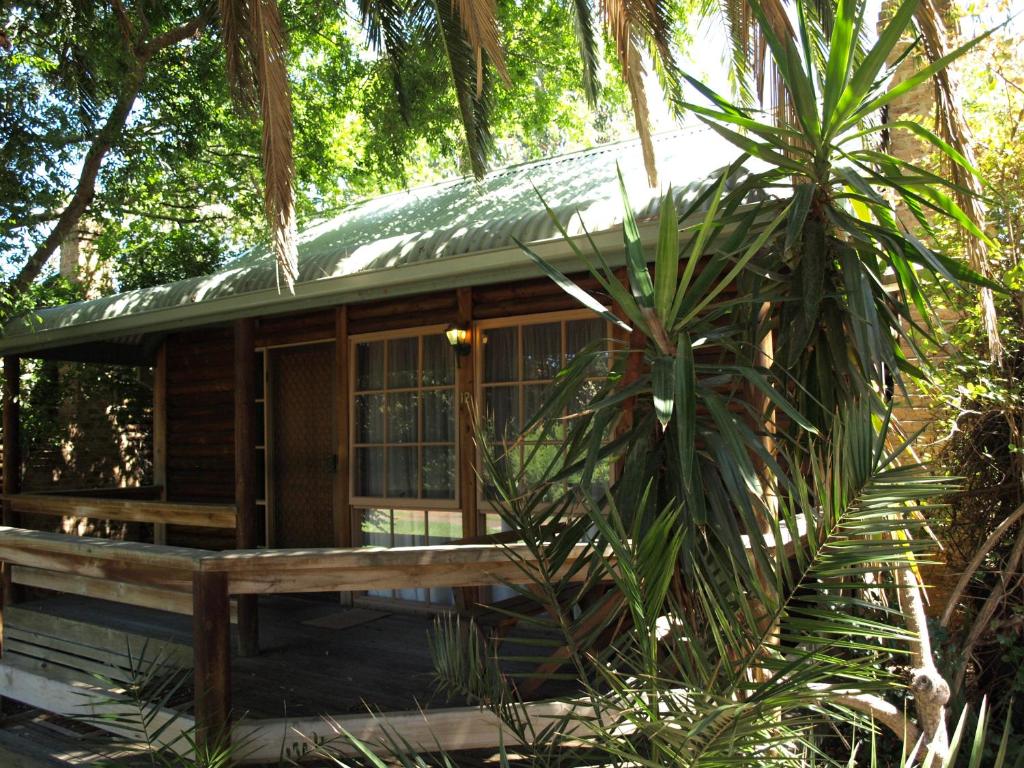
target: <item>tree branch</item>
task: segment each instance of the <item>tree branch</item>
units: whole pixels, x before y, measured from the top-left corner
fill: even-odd
[[[123,131],[144,79],[148,60],[157,52],[193,36],[207,24],[212,17],[214,7],[211,3],[201,14],[153,39],[134,48],[135,62],[123,80],[115,102],[104,124],[90,146],[85,156],[74,193],[47,237],[32,253],[18,274],[6,287],[13,293],[23,293],[38,276],[46,262],[73,230],[93,199],[97,178],[105,156]]]
[[[161,50],[193,37],[212,20],[216,6],[211,3],[198,15],[183,24],[160,35],[140,45],[139,50],[140,55],[147,59]]]
[[[896,571],[899,601],[905,615],[908,628],[918,638],[910,643],[911,662],[913,666],[910,688],[913,693],[924,744],[929,753],[944,759],[948,753],[949,745],[945,717],[945,707],[950,697],[950,686],[939,673],[934,662],[927,625],[927,618],[921,594],[921,587],[913,570],[908,568]]]

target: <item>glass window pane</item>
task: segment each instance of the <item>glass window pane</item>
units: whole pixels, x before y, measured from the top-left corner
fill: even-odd
[[[523,380],[552,379],[561,367],[561,323],[546,323],[523,326]]]
[[[394,546],[421,546],[427,543],[426,532],[426,512],[419,510],[401,510],[395,509],[393,513]]]
[[[356,345],[356,389],[362,391],[367,390],[384,389],[384,342],[361,342]]]
[[[518,435],[519,423],[518,388],[513,386],[502,386],[485,388],[485,416],[492,438],[499,440],[513,439]]]
[[[454,383],[455,369],[455,354],[443,333],[428,335],[423,337],[423,386],[446,386]]]
[[[429,544],[444,544],[463,537],[462,518],[462,510],[443,511],[431,510],[428,517],[429,529]]]
[[[575,414],[580,412],[585,409],[590,403],[604,384],[604,380],[597,380],[592,379],[583,381],[570,400],[568,407],[570,414]]]
[[[386,406],[388,427],[387,438],[387,443],[412,443],[417,442],[418,434],[418,398],[415,392],[388,393]]]
[[[437,499],[453,499],[455,495],[455,452],[453,447],[424,446],[423,451],[423,497]]]
[[[356,432],[355,439],[356,443],[384,443],[384,395],[380,394],[373,395],[357,395],[355,399],[355,426]]]
[[[388,340],[388,388],[407,388],[416,386],[418,378],[418,355],[419,337],[413,337],[404,339]]]
[[[423,422],[423,442],[454,442],[454,413],[452,408],[453,390],[439,390],[437,391],[427,391],[422,394]]]
[[[573,320],[566,323],[567,362],[586,346],[607,338],[608,330],[605,321],[598,319],[587,319],[585,320]],[[591,369],[594,375],[601,375],[607,373],[608,367],[608,358],[607,345],[601,345],[601,352],[594,357],[594,363]]]
[[[363,497],[382,497],[384,493],[384,448],[355,448],[355,470],[354,475],[355,495]]]
[[[386,547],[391,546],[391,511],[386,509],[363,509],[361,513],[361,521],[362,543],[367,546],[379,546]]]
[[[388,447],[387,487],[387,498],[414,498],[418,496],[418,464],[417,457],[418,449],[414,447]]]
[[[518,344],[518,331],[517,327],[492,329],[484,332],[484,382],[497,382],[517,380]]]
[[[524,428],[536,417],[552,393],[552,386],[548,384],[535,384],[533,385],[524,385],[523,389],[524,407]],[[552,440],[563,433],[563,425],[560,421],[551,425],[545,439]],[[540,439],[542,431],[543,424],[538,424],[531,431],[530,439]]]

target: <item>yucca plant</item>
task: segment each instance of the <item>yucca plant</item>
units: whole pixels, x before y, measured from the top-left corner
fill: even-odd
[[[930,172],[882,154],[867,143],[879,127],[869,122],[880,108],[948,63],[946,58],[891,89],[886,68],[916,9],[915,0],[902,3],[870,51],[858,52],[864,4],[840,2],[825,55],[814,55],[802,3],[796,39],[779,39],[762,17],[771,50],[792,95],[796,124],[772,125],[694,82],[712,106],[686,105],[744,153],[681,208],[667,195],[655,254],[645,252],[627,200],[624,235],[626,285],[594,245],[576,250],[619,310],[615,314],[540,259],[535,260],[568,292],[631,336],[598,395],[570,417],[565,449],[542,468],[504,479],[503,445],[485,468],[507,522],[535,542],[541,562],[550,541],[553,565],[570,541],[590,541],[590,584],[602,575],[615,583],[602,623],[587,622],[586,601],[565,600],[565,583],[547,592],[546,612],[566,643],[563,669],[585,690],[587,744],[619,761],[643,764],[727,765],[826,760],[822,728],[854,724],[866,714],[934,761],[947,753],[942,692],[949,690],[931,661],[916,570],[922,542],[916,533],[930,497],[946,487],[919,465],[899,466],[901,452],[885,449],[889,420],[881,399],[890,375],[922,374],[907,363],[898,345],[932,333],[922,282],[994,284],[915,237],[899,224],[893,204],[902,200],[928,232],[932,216],[950,217],[975,236],[984,237],[951,199],[956,188]],[[473,633],[440,627],[438,665],[446,686],[510,710],[516,695],[494,665],[450,664]],[[563,371],[532,430],[561,413],[593,361],[584,353]],[[607,497],[595,499],[594,470],[612,458],[618,473]],[[907,123],[888,127],[913,131],[958,162],[966,162],[927,129]],[[912,686],[919,717],[906,716],[900,704],[907,682]],[[584,645],[612,627],[620,631],[604,646]],[[569,477],[572,487],[552,505],[550,492]],[[477,652],[473,659],[500,656],[500,648]]]
[[[912,49],[901,41],[908,33],[920,0],[900,2],[870,49],[863,53],[858,44],[864,33],[865,15],[862,0],[839,0],[828,45],[817,51],[806,2],[795,3],[800,19],[795,36],[777,36],[760,3],[750,3],[791,99],[792,119],[773,122],[737,106],[690,77],[691,84],[708,99],[707,105],[688,103],[685,107],[739,149],[768,166],[750,175],[749,189],[786,191],[775,207],[788,206],[783,233],[774,245],[772,268],[782,295],[774,311],[776,321],[775,360],[802,384],[792,391],[803,413],[820,425],[841,404],[871,388],[884,390],[888,374],[921,373],[908,363],[898,344],[901,340],[919,353],[918,340],[935,332],[922,282],[966,283],[1001,291],[1000,286],[922,241],[900,223],[893,207],[897,201],[913,214],[922,231],[930,234],[934,218],[950,219],[974,239],[987,243],[988,238],[954,200],[968,191],[926,169],[878,151],[870,142],[883,131],[909,131],[932,146],[939,157],[973,175],[978,173],[960,153],[921,124],[907,120],[878,122],[882,108],[928,81],[983,38],[971,41],[898,83],[890,82],[895,67]],[[912,308],[918,309],[923,326],[912,317]]]

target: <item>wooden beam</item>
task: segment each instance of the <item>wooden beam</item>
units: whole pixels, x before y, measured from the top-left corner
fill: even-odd
[[[230,504],[216,504],[151,501],[140,499],[126,499],[78,497],[48,494],[5,494],[0,498],[16,512],[134,522],[161,523],[200,527],[223,528],[234,528],[236,519],[235,506]]]
[[[413,748],[427,752],[496,748],[500,745],[513,746],[521,743],[488,708],[464,706],[426,710],[281,719],[259,719],[238,723],[232,730],[234,741],[246,745],[242,760],[247,763],[273,762],[279,759],[282,745],[297,743],[311,748],[326,743],[331,752],[346,756],[360,755],[344,736],[344,731],[361,740],[373,753],[387,754],[387,745],[396,736]],[[590,734],[586,722],[595,716],[593,708],[584,703],[545,701],[524,704],[522,714],[530,719],[536,732],[555,725],[563,727],[561,735]]]
[[[339,547],[350,547],[354,545],[352,510],[349,500],[351,471],[350,462],[350,373],[348,317],[348,308],[344,306],[336,309],[335,367],[334,371],[335,389],[334,405],[335,419],[335,460],[334,497],[333,502],[335,543]]]
[[[152,414],[152,438],[153,484],[160,487],[160,500],[167,500],[167,357],[166,342],[162,342],[158,351],[154,367]],[[153,544],[166,544],[167,523],[163,522],[153,523]]]
[[[92,684],[81,682],[75,683],[58,680],[5,663],[0,665],[0,688],[7,697],[46,711],[77,718],[87,717],[92,725],[102,730],[137,739],[142,735],[122,725],[129,717],[138,716],[130,702],[110,704],[111,693]],[[160,734],[156,742],[180,753],[188,751],[188,744],[184,736],[192,727],[194,721],[186,715],[172,710],[160,710],[154,714],[150,729]]]
[[[192,594],[190,590],[167,588],[119,582],[65,573],[61,573],[22,566],[9,567],[13,583],[58,592],[170,612],[183,615],[192,616]],[[232,623],[237,621],[237,609],[232,603]]]
[[[255,480],[255,382],[254,377],[255,321],[250,318],[234,321],[234,460],[236,523],[236,549],[250,549],[257,546],[258,529]],[[256,596],[244,596],[238,600],[238,651],[241,656],[253,656],[259,653],[258,607]]]
[[[231,695],[231,676],[229,604],[226,574],[196,572],[193,576],[193,633],[195,717],[197,743],[201,746],[212,747],[225,741],[230,725]]]
[[[530,555],[524,545],[469,545],[465,546],[434,545],[421,547],[378,549],[259,550],[251,552],[220,553],[203,559],[199,567],[205,571],[222,571],[229,574],[231,594],[268,594],[298,592],[321,592],[493,585],[525,580],[521,566],[529,561]],[[574,577],[580,581],[588,577],[585,568]],[[563,570],[568,570],[576,558],[570,555]],[[577,546],[578,555],[583,555],[588,545]]]
[[[181,589],[190,587],[192,572],[196,570],[202,557],[213,553],[206,551],[133,542],[70,536],[61,534],[4,527],[0,527],[0,559],[9,563],[65,573],[74,573],[85,576]]]

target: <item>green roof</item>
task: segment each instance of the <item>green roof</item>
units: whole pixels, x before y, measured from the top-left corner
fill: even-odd
[[[8,322],[0,339],[0,354],[35,354],[73,359],[145,360],[162,333],[250,316],[266,316],[389,296],[410,295],[438,289],[497,282],[540,275],[535,265],[515,244],[515,240],[534,245],[545,257],[572,269],[574,259],[540,201],[540,194],[572,236],[593,233],[613,252],[621,250],[621,236],[607,237],[622,226],[622,207],[615,167],[619,167],[638,220],[654,219],[662,193],[670,185],[682,195],[737,157],[736,149],[707,129],[691,127],[654,136],[660,190],[648,186],[638,140],[626,141],[494,171],[481,180],[463,178],[381,196],[349,208],[336,217],[311,224],[299,234],[299,275],[293,296],[278,290],[275,262],[265,249],[256,249],[209,275],[38,311]]]

